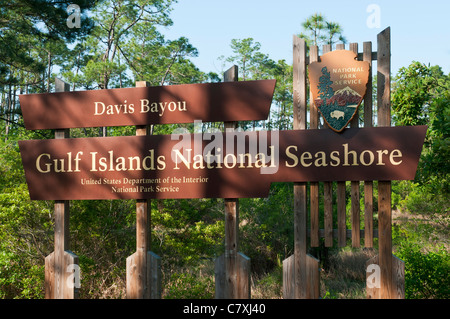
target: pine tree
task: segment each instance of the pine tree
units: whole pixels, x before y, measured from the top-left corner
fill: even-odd
[[[319,88],[319,97],[322,99],[329,99],[333,97],[334,93],[334,91],[331,86],[333,83],[331,80],[330,72],[328,72],[327,67],[323,67],[322,70],[322,74],[323,74],[319,79],[318,90]]]

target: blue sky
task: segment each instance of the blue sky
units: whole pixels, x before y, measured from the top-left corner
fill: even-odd
[[[199,57],[192,60],[202,71],[221,73],[224,67],[218,57],[231,55],[230,44],[232,39],[252,38],[261,44],[261,51],[274,60],[284,59],[287,63],[292,64],[292,35],[302,32],[301,22],[316,12],[322,13],[327,20],[337,22],[342,26],[348,42],[358,42],[361,50],[363,41],[372,41],[374,51],[376,51],[377,34],[387,27],[391,27],[392,71],[394,76],[400,67],[407,66],[414,60],[433,65],[440,65],[446,74],[450,73],[450,1],[438,0],[417,1],[391,0],[343,0],[339,1],[325,0],[317,1],[284,0],[178,0],[171,15],[174,25],[162,31],[167,39],[174,39],[185,35],[199,51]],[[368,25],[367,21],[369,17],[373,17],[374,11],[367,11],[370,4],[375,4],[380,10],[380,28]]]

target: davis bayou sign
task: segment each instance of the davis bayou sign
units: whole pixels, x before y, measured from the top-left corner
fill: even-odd
[[[233,131],[208,133],[65,139],[20,141],[19,145],[31,199],[38,200],[183,198],[222,198],[267,197],[271,182],[395,180],[414,179],[417,166],[426,132],[426,126],[409,127],[345,128],[355,114],[364,96],[368,67],[365,63],[360,64],[346,51],[336,51],[337,60],[345,65],[337,65],[331,53],[324,55],[322,62],[311,66],[312,88],[315,104],[332,130],[302,130],[246,132]],[[142,125],[173,123],[228,121],[262,120],[268,117],[276,80],[252,81],[183,85],[22,95],[20,99],[25,124],[28,129],[57,129],[79,127]]]

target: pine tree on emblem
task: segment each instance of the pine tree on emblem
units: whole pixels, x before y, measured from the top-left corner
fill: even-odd
[[[327,67],[323,67],[321,71],[323,75],[319,78],[319,82],[318,87],[319,91],[318,92],[321,99],[324,100],[332,98],[334,94],[334,91],[331,86],[333,83],[331,80],[330,72],[328,72]]]

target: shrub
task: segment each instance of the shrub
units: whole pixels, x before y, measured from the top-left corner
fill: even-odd
[[[405,262],[405,294],[407,299],[450,299],[450,258],[446,249],[442,246],[435,251],[423,252],[420,245],[406,242],[400,246],[396,254],[400,258]]]

